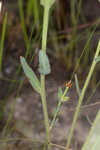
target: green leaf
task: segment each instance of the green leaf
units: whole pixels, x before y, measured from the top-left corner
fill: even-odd
[[[0,73],[2,73],[2,64],[3,60],[2,62],[3,56],[3,52],[5,39],[6,31],[7,23],[8,15],[9,14],[5,13],[4,20],[3,19],[3,24],[1,32],[1,36],[0,45]]]
[[[43,7],[47,7],[51,8],[51,7],[55,2],[57,0],[40,0],[41,5],[45,6]]]
[[[82,150],[100,150],[100,110],[96,116],[96,119],[94,121],[88,136],[87,139],[82,148]]]
[[[61,98],[63,94],[62,88],[58,88],[58,99],[62,99]]]
[[[50,65],[48,57],[45,52],[44,53],[41,49],[39,52],[39,72],[42,74],[46,75],[50,73],[51,72]]]
[[[63,101],[68,101],[70,98],[71,97],[65,96],[63,99]]]
[[[80,91],[79,82],[78,81],[77,74],[75,74],[75,80],[76,90],[78,94],[79,97],[81,93]]]
[[[96,63],[100,62],[100,56],[99,56],[95,59]]]
[[[38,79],[35,74],[29,66],[24,58],[25,57],[20,57],[21,64],[23,69],[26,76],[29,80],[30,83],[34,89],[35,90],[39,93],[40,93],[40,88],[41,90],[40,86],[41,88],[40,83]]]

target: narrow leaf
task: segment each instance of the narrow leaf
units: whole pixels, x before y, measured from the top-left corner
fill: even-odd
[[[35,74],[29,66],[24,58],[25,57],[20,57],[21,64],[23,69],[26,76],[29,80],[30,83],[35,90],[39,93],[40,93],[40,83],[38,79]]]
[[[79,84],[78,79],[76,73],[75,76],[75,80],[76,90],[78,94],[79,97],[81,93],[80,92]]]
[[[70,98],[71,97],[65,96],[63,99],[63,101],[68,101]]]
[[[3,22],[3,26],[1,32],[2,32],[1,36],[0,47],[0,74],[2,71],[2,65],[3,53],[4,43],[5,39],[6,29],[7,24],[8,14],[6,12]]]
[[[58,99],[62,99],[61,98],[63,94],[62,88],[58,88]]]
[[[48,57],[45,52],[44,53],[41,49],[39,52],[39,72],[42,74],[46,75],[50,73],[51,72],[50,65]]]
[[[100,56],[99,56],[95,59],[96,63],[100,62]]]

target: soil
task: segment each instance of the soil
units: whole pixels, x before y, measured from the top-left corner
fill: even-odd
[[[28,85],[22,89],[21,93],[18,97],[12,96],[8,99],[8,103],[6,109],[5,118],[7,118],[11,110],[11,108],[14,108],[13,118],[10,126],[14,127],[14,131],[12,131],[12,135],[15,132],[17,132],[17,136],[14,138],[19,137],[20,134],[22,136],[22,140],[24,138],[30,139],[34,141],[39,141],[43,144],[45,140],[45,135],[44,120],[43,116],[41,100],[39,95]],[[77,106],[78,98],[76,91],[75,93],[75,88],[74,83],[73,86],[68,90],[70,91],[66,94],[70,98],[68,102],[64,102],[62,106],[56,122],[54,127],[51,132],[51,135],[52,143],[64,146],[66,143],[69,131],[71,127],[72,121],[76,106]],[[82,106],[80,113],[79,118],[76,124],[75,130],[73,135],[73,139],[72,148],[74,147],[76,149],[80,149],[80,147],[84,142],[87,136],[92,123],[100,107],[99,99],[100,95],[98,90],[96,92],[92,98],[92,104],[90,104]],[[59,85],[59,84],[50,76],[46,83],[47,91],[47,100],[48,110],[50,121],[49,119],[50,123],[53,118],[54,111],[56,107],[58,102],[57,93]],[[60,148],[54,147],[52,148],[57,150]],[[41,147],[41,144],[38,144],[39,147]],[[22,143],[21,139],[19,143],[20,146],[20,142]],[[16,143],[15,141],[14,144]]]

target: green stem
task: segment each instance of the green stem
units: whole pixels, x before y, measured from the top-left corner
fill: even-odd
[[[42,50],[46,52],[47,36],[48,25],[49,15],[49,8],[47,7],[45,7],[44,10],[43,25],[42,38]]]
[[[49,125],[48,113],[47,108],[46,98],[45,85],[45,76],[43,75],[41,75],[41,97],[43,110],[44,116],[44,121],[45,125],[46,133],[47,142],[46,142],[48,145],[48,150],[50,150],[50,132],[49,128],[50,130]]]
[[[31,2],[33,2],[33,12],[35,25],[37,29],[38,31],[39,29],[39,24],[40,26],[39,17],[39,11],[38,2],[39,1],[35,0]]]
[[[23,4],[23,0],[20,0],[18,1],[19,5],[19,11],[21,22],[22,30],[24,35],[24,39],[26,46],[29,45],[29,41],[26,27],[24,16]]]
[[[44,120],[45,124],[46,134],[47,140],[48,150],[50,150],[50,137],[49,122],[48,115],[47,106],[46,99],[45,84],[45,75],[41,74],[41,95],[43,110],[44,116]],[[43,25],[42,40],[42,49],[45,53],[46,51],[47,37],[48,24],[49,14],[49,8],[48,7],[44,7],[44,12]]]
[[[75,112],[74,117],[72,124],[72,126],[69,134],[68,141],[66,146],[66,150],[69,148],[71,141],[72,137],[76,122],[78,118],[79,113],[82,102],[87,88],[92,75],[95,67],[96,63],[95,59],[98,57],[100,50],[100,40],[98,44],[98,45],[94,58],[93,62],[88,75],[86,80],[84,84],[84,86],[81,93],[78,101],[79,101],[78,105]]]
[[[66,88],[60,100],[59,100],[57,108],[52,121],[50,127],[50,131],[52,129],[54,125],[58,114],[62,105],[63,100],[65,96],[68,91],[69,87],[66,87]]]
[[[4,43],[6,30],[7,21],[7,17],[8,17],[7,13],[6,13],[4,18],[2,32],[1,37],[0,50],[0,73],[2,73],[2,65],[3,53]]]

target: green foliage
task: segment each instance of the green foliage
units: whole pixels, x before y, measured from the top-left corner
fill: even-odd
[[[66,101],[68,101],[70,98],[68,96],[64,96],[63,98],[63,102]]]
[[[100,56],[99,56],[95,59],[96,63],[100,62]]]
[[[92,125],[91,129],[87,138],[87,139],[82,148],[82,150],[100,150],[100,111],[99,111],[96,116],[96,119],[95,119],[93,124]]]
[[[66,87],[66,88],[63,93],[62,88],[58,88],[58,99],[59,99],[57,107],[54,112],[54,114],[50,127],[50,131],[52,129],[54,125],[58,115],[60,111],[62,105],[64,101],[68,101],[69,99],[68,95],[67,97],[66,95],[68,91],[69,87]]]
[[[7,20],[7,13],[6,13],[4,18],[3,25],[1,38],[0,45],[0,74],[2,71],[2,63],[3,51],[4,43],[6,30]]]
[[[24,36],[25,44],[27,45],[29,42],[29,38],[27,32],[27,30],[24,17],[24,13],[23,4],[23,0],[18,0],[19,4],[19,11],[21,22],[22,29]]]
[[[21,62],[23,69],[31,84],[36,91],[39,92],[41,97],[43,110],[44,117],[44,121],[46,130],[46,135],[47,141],[46,143],[48,147],[48,150],[52,149],[50,147],[50,136],[49,125],[49,121],[47,107],[46,101],[45,84],[45,75],[50,73],[50,71],[51,71],[49,62],[48,58],[46,54],[47,35],[48,28],[49,14],[49,9],[53,3],[49,2],[52,0],[47,1],[48,0],[44,1],[41,1],[45,8],[44,9],[43,25],[42,38],[42,51],[39,52],[39,67],[40,67],[39,69],[41,76],[40,78],[41,80],[40,84],[35,74],[27,64],[24,58],[22,56],[21,58]],[[22,23],[23,23],[24,22],[23,15],[22,6],[22,2],[23,1],[19,2],[20,6],[20,15],[22,19]],[[26,34],[25,30],[25,26],[22,24],[24,33],[26,36],[25,32]],[[27,40],[28,39],[24,40],[27,41]],[[26,37],[27,39],[27,36]]]
[[[74,114],[73,122],[72,123],[72,127],[71,127],[69,135],[68,140],[66,147],[66,149],[68,149],[70,145],[73,134],[74,129],[76,124],[76,122],[78,118],[80,110],[83,100],[83,99],[85,95],[85,93],[89,84],[91,78],[93,74],[94,68],[95,70],[96,62],[97,61],[94,61],[98,56],[100,52],[100,40],[99,40],[97,48],[93,61],[89,72],[83,87],[80,95],[78,100],[78,104],[76,110]]]
[[[58,88],[58,99],[62,101],[63,102],[64,101],[68,101],[69,99],[69,97],[67,96],[63,96],[63,93],[62,88]]]
[[[23,67],[24,72],[28,79],[33,88],[34,88],[39,94],[41,90],[40,86],[40,83],[38,79],[35,74],[26,62],[24,58],[22,57],[20,57],[22,67]]]
[[[75,76],[75,82],[76,88],[78,95],[79,97],[80,95],[80,91],[78,79],[76,73]]]
[[[62,88],[60,88],[62,87],[58,88],[58,99],[62,99],[61,98],[63,94]]]
[[[46,102],[45,83],[45,75],[49,74],[51,71],[50,65],[48,57],[46,53],[47,36],[48,26],[49,14],[49,10],[53,4],[54,4],[55,0],[41,0],[41,4],[43,5],[44,9],[43,27],[42,38],[42,50],[39,51],[39,71],[41,75],[40,80],[40,82],[34,72],[29,66],[26,61],[23,57],[20,58],[22,66],[26,76],[28,79],[30,83],[36,92],[38,92],[41,96],[43,110],[45,126],[46,130],[46,136],[48,148],[48,150],[50,150],[50,129],[54,126],[57,116],[59,113],[62,105],[64,101],[68,101],[70,97],[66,96],[69,88],[67,86],[63,93],[62,88],[59,88],[58,91],[58,99],[59,99],[57,107],[54,114],[53,119],[49,130],[49,122],[47,106]],[[67,144],[66,149],[68,148],[69,150],[71,140],[75,126],[80,110],[80,109],[85,93],[90,80],[93,73],[94,68],[96,64],[96,63],[100,61],[100,56],[98,56],[99,51],[100,47],[100,43],[99,42],[97,50],[98,52],[95,56],[89,73],[87,77],[86,81],[82,90],[82,92],[80,92],[80,90],[78,80],[76,75],[75,74],[75,79],[76,87],[79,97],[79,102],[75,112],[73,121]],[[71,8],[71,15],[72,31],[72,35],[70,32],[70,36],[72,36],[69,41],[71,42],[67,43],[67,48],[69,44],[70,54],[68,57],[69,57],[70,63],[66,63],[69,65],[69,64],[73,64],[73,57],[75,50],[77,39],[77,30],[78,20],[80,12],[77,15],[76,12],[76,8],[75,10],[76,4],[77,3],[73,0],[72,0],[70,4]],[[90,149],[95,150],[99,150],[98,148],[100,147],[99,143],[100,139],[99,131],[100,117],[100,113],[98,113],[99,117],[97,115],[96,120],[93,125],[88,138],[82,149],[83,150],[88,150]],[[30,42],[29,37],[27,32],[27,28],[25,23],[24,14],[23,5],[23,1],[21,0],[19,0],[19,7],[21,22],[25,43],[28,50],[30,46]],[[34,3],[32,0],[27,4],[29,5],[28,8],[29,8],[28,12],[32,11],[34,5],[34,13],[33,11],[35,22],[35,27],[37,24],[37,29],[39,29],[40,25],[39,27],[40,22],[39,18],[38,1],[36,0],[34,0]],[[58,50],[59,48],[59,43],[61,43],[57,41],[58,46],[57,44],[56,46]],[[2,61],[2,52],[0,57],[1,59]],[[90,36],[89,42],[90,40],[92,36]],[[89,54],[88,56],[87,54],[87,60],[88,58]],[[96,138],[93,137],[97,137],[97,141]],[[1,48],[3,49],[2,45]],[[2,40],[1,43],[3,43]],[[65,49],[63,48],[62,48],[63,50]],[[79,60],[81,58],[80,56]],[[35,36],[34,39],[36,38]]]
[[[42,74],[46,75],[50,73],[51,72],[50,65],[48,57],[44,51],[40,50],[39,53],[39,70],[40,74]]]
[[[31,19],[30,18],[32,15],[34,19],[34,24],[37,30],[39,30],[40,26],[40,14],[41,10],[40,12],[39,2],[36,0],[28,0],[27,3],[26,14],[27,12],[27,19]]]

